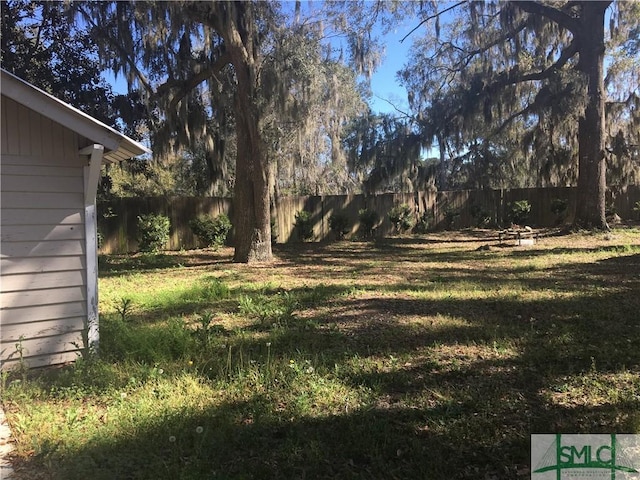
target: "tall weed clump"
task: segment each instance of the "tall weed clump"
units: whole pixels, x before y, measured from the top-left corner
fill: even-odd
[[[148,364],[162,363],[166,364],[188,357],[193,351],[195,345],[189,330],[185,328],[184,323],[181,319],[173,318],[157,324],[152,324],[126,321],[106,315],[101,321],[101,339],[100,348],[102,358],[108,361],[121,361],[126,360]]]
[[[148,253],[156,253],[164,249],[169,239],[170,225],[170,220],[167,216],[160,214],[146,214],[137,217],[138,237],[139,247],[140,251]]]

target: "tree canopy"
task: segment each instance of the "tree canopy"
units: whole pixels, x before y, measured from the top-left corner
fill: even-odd
[[[345,172],[346,161],[339,147],[342,126],[363,107],[355,75],[321,43],[323,24],[308,17],[301,19],[299,2],[290,13],[277,2],[110,2],[73,4],[79,17],[91,27],[92,35],[99,40],[100,54],[105,66],[126,78],[132,91],[137,91],[144,104],[154,151],[164,154],[186,148],[203,152],[211,180],[215,181],[227,175],[225,158],[229,141],[235,142],[234,192],[236,261],[267,260],[271,258],[270,223],[270,195],[284,189],[306,194],[313,189],[341,188],[350,181],[348,175],[333,175],[335,185],[320,181],[331,170]],[[362,54],[359,64],[364,65],[369,56]],[[292,168],[303,175],[288,175]]]
[[[638,124],[638,88],[637,69],[631,68],[630,56],[637,53],[638,6],[630,2],[549,2],[516,1],[512,2],[459,2],[454,4],[430,3],[422,10],[423,23],[433,23],[432,29],[414,41],[413,56],[400,76],[410,92],[409,98],[420,134],[426,144],[439,143],[441,149],[454,152],[452,160],[443,159],[439,167],[445,170],[444,178],[455,173],[454,163],[464,163],[472,178],[471,166],[483,163],[490,169],[497,168],[507,174],[539,179],[546,184],[578,184],[579,199],[575,222],[581,226],[607,228],[605,217],[605,166],[626,163],[631,167],[618,174],[622,181],[635,181],[637,167]],[[610,63],[605,83],[604,60],[606,52],[616,53],[616,61]],[[609,36],[605,35],[605,20],[609,8]],[[605,104],[610,119],[605,123]]]
[[[64,4],[60,2],[34,2],[23,0],[10,0],[2,2],[1,42],[2,67],[23,79],[109,125],[114,125],[119,114],[116,108],[117,102],[110,86],[101,75],[102,69],[97,58],[97,47],[86,29],[77,28],[69,20]]]

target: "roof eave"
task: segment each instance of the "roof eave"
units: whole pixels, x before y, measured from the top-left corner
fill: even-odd
[[[101,144],[105,147],[104,159],[111,162],[124,160],[144,154],[152,154],[150,149],[74,107],[60,100],[1,68],[1,90],[2,94],[48,118],[67,127],[93,142]]]

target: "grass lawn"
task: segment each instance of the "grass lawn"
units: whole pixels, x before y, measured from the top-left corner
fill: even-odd
[[[108,256],[100,259],[101,356],[81,359],[73,366],[2,376],[3,402],[17,442],[15,463],[18,474],[30,479],[356,479],[529,479],[530,433],[640,433],[640,229],[618,229],[610,234],[576,234],[546,237],[533,247],[498,246],[483,230],[389,239],[375,243],[347,242],[275,247],[276,261],[262,267],[232,264],[232,250],[178,252],[155,256]]]

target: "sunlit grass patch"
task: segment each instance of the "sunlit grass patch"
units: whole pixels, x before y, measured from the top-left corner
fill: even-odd
[[[637,372],[623,371],[612,373],[598,372],[595,366],[591,370],[575,376],[561,377],[545,392],[551,402],[557,405],[566,406],[602,405],[631,402],[637,402],[640,397],[640,377]]]
[[[147,276],[136,275],[115,282],[103,282],[108,286],[101,290],[101,305],[104,305],[103,313],[116,312],[123,317],[123,307],[128,303],[128,313],[130,317],[142,316],[157,313],[164,315],[187,312],[191,312],[195,309],[229,297],[230,290],[228,286],[213,276],[200,273],[193,276],[173,273],[169,274],[151,274]]]

